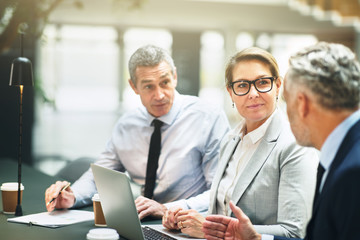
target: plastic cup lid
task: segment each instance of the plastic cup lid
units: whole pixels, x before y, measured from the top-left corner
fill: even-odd
[[[17,191],[18,189],[18,183],[16,182],[9,182],[5,183],[2,183],[1,188],[2,191]],[[22,183],[21,184],[21,190],[24,190],[24,187]]]
[[[93,195],[92,200],[93,201],[100,201],[100,198],[98,193],[97,193]]]
[[[92,229],[88,232],[87,237],[88,240],[115,240],[119,239],[119,236],[116,230],[109,228],[99,228],[95,229]]]

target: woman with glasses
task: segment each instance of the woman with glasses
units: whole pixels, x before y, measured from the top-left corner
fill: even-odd
[[[311,215],[313,198],[315,189],[317,161],[318,155],[315,149],[301,147],[297,145],[285,115],[277,106],[281,83],[278,66],[273,56],[266,51],[256,47],[252,47],[239,52],[230,59],[225,72],[227,90],[236,109],[243,119],[228,135],[223,141],[216,175],[213,180],[209,199],[208,214],[220,214],[229,216],[232,214],[229,206],[230,200],[241,208],[250,219],[259,233],[290,237],[304,237],[306,225]],[[163,218],[163,225],[170,229],[179,229],[190,236],[203,238],[202,225],[205,216],[193,210],[174,206],[167,211]]]

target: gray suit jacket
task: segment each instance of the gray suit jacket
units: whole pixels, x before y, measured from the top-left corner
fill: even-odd
[[[314,149],[301,147],[297,145],[287,120],[281,111],[277,110],[263,138],[254,154],[245,168],[236,185],[231,200],[239,206],[250,219],[259,233],[290,237],[304,237],[307,223],[311,216],[313,198],[314,194],[318,161],[318,152]],[[219,184],[230,160],[240,140],[239,136],[224,141],[226,141],[221,149],[219,165],[211,187],[210,198],[209,214],[217,214],[217,202],[216,197]]]

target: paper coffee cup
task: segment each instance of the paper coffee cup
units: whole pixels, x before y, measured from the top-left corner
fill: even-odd
[[[100,199],[98,194],[94,194],[93,198],[92,199],[93,203],[94,215],[95,226],[107,226],[106,223],[105,219],[101,205]]]
[[[18,198],[18,183],[16,182],[9,182],[7,183],[3,183],[0,188],[2,193],[3,213],[6,214],[14,214],[16,209]],[[24,187],[21,183],[20,191],[21,189],[20,198],[20,205],[22,201],[22,195],[24,188]]]
[[[116,230],[109,228],[99,228],[95,229],[92,229],[88,232],[87,236],[87,240],[117,240],[119,239],[119,235]]]

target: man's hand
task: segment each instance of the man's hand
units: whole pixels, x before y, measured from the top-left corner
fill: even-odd
[[[210,215],[206,217],[206,221],[203,224],[203,231],[205,234],[205,238],[209,240],[216,240],[220,239],[229,240],[261,240],[261,235],[256,232],[250,220],[242,211],[239,207],[235,206],[233,202],[230,202],[230,207],[236,217],[237,218],[232,218],[227,216],[215,215]]]
[[[165,212],[163,216],[162,221],[163,226],[169,229],[174,229],[179,230],[178,223],[176,219],[176,216],[178,212],[182,210],[182,208],[177,206],[173,206],[175,207],[172,207]]]
[[[51,185],[45,192],[45,202],[48,213],[52,211],[56,208],[61,209],[65,208],[69,208],[73,206],[75,202],[75,197],[70,187],[68,187],[59,195],[60,190],[69,183],[66,181],[57,181],[56,183]],[[49,204],[48,204],[53,198],[55,198],[56,199]]]
[[[139,217],[140,220],[148,216],[150,216],[158,218],[162,218],[167,209],[166,206],[155,201],[142,196],[139,196],[135,201],[135,203]]]

